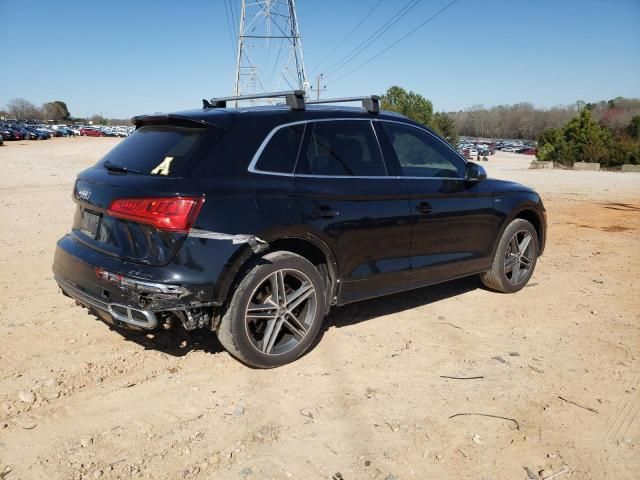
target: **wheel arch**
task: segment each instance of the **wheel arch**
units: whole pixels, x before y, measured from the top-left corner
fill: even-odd
[[[518,218],[524,219],[533,225],[536,231],[538,238],[539,246],[539,250],[538,254],[540,255],[543,253],[546,237],[546,233],[543,219],[539,212],[534,208],[529,207],[525,207],[515,214],[515,215],[511,220]]]
[[[327,283],[325,302],[327,309],[336,302],[340,283],[338,266],[335,255],[326,243],[320,239],[310,234],[302,236],[295,235],[279,237],[262,244],[257,248],[246,245],[238,250],[227,263],[216,283],[214,290],[214,298],[220,305],[226,305],[233,286],[240,282],[242,277],[257,259],[268,253],[276,251],[287,251],[301,256],[311,262],[318,270]]]
[[[500,240],[508,225],[515,219],[520,218],[529,221],[533,226],[536,231],[538,237],[539,249],[538,255],[542,255],[545,247],[546,239],[546,220],[538,205],[532,202],[527,202],[512,210],[505,218],[501,226],[494,245],[491,259],[494,256]]]

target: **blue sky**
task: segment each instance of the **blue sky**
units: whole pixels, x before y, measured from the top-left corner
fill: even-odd
[[[416,91],[433,101],[436,110],[460,110],[476,104],[492,105],[529,101],[541,107],[624,96],[640,97],[640,0],[461,0],[419,31],[360,70],[328,86],[327,96],[336,96],[381,93],[394,83]],[[232,94],[235,61],[229,39],[223,0],[135,0],[31,2],[0,1],[0,32],[5,40],[0,57],[0,108],[13,98],[24,97],[38,104],[57,99],[66,101],[72,114],[82,116],[100,112],[109,117],[126,117],[143,113],[199,108],[201,98]],[[378,0],[297,0],[306,67],[310,75],[318,74],[317,65]],[[371,57],[444,6],[450,0],[425,0],[354,61],[354,66]],[[328,68],[405,4],[407,0],[385,0],[344,46],[322,65]]]

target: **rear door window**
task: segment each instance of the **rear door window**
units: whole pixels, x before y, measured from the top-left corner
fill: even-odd
[[[174,177],[181,176],[184,168],[191,160],[202,145],[210,129],[167,125],[147,125],[139,128],[103,157],[98,165],[103,165],[107,162],[118,167],[121,167],[147,175]]]
[[[282,127],[276,130],[261,153],[255,167],[257,171],[291,174],[294,170],[304,132],[304,123]]]
[[[313,129],[311,133],[305,157],[305,161],[298,173],[325,176],[387,176],[387,171],[370,121],[336,120],[332,121],[315,122],[311,125]]]

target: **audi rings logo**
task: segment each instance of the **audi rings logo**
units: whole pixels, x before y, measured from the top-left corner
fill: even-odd
[[[83,187],[84,188],[80,188],[77,192],[77,196],[82,199],[84,200],[88,200],[91,194],[91,190],[89,188]]]

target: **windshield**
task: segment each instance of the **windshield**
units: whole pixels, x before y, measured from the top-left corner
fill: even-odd
[[[149,175],[176,177],[181,175],[183,168],[200,148],[202,145],[208,130],[204,128],[193,128],[169,125],[150,125],[141,127],[107,154],[98,164],[106,168],[115,166]]]

